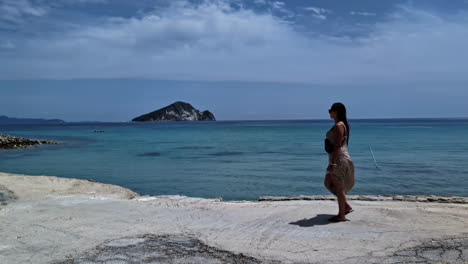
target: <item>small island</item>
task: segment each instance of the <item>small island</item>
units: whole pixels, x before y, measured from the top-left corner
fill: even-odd
[[[137,122],[148,122],[171,121],[216,121],[214,115],[209,111],[204,111],[202,112],[194,108],[191,104],[179,101],[160,109],[140,116],[131,120]]]

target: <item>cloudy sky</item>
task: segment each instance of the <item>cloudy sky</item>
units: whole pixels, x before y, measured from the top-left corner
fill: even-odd
[[[85,120],[124,121],[179,100],[188,101],[201,110],[210,109],[220,119],[308,119],[327,118],[326,111],[334,101],[342,101],[348,106],[351,118],[431,117],[468,117],[468,0],[377,1],[373,0],[340,1],[322,0],[191,0],[0,0],[0,115],[24,117],[60,118],[71,121]]]

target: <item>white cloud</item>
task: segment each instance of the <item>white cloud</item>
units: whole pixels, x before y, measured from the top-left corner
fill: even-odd
[[[161,14],[154,13],[138,18],[123,19],[119,18],[109,20],[107,24],[83,29],[73,33],[72,38],[76,38],[103,44],[113,44],[117,47],[132,50],[142,51],[146,50],[158,56],[167,51],[182,49],[183,50],[195,49],[208,50],[229,50],[241,47],[263,46],[269,43],[280,41],[280,34],[291,34],[288,27],[281,21],[268,14],[260,15],[248,10],[235,10],[222,2],[218,4],[188,5],[167,10]]]
[[[269,3],[271,7],[275,10],[280,12],[282,17],[284,18],[288,18],[290,19],[295,17],[296,15],[294,12],[287,8],[286,9],[286,4],[283,2],[278,1],[274,1]]]
[[[34,5],[28,0],[2,0],[0,3],[0,14],[1,12],[0,21],[3,20],[14,23],[18,23],[22,22],[25,17],[32,16],[36,16],[36,17],[45,15],[47,12],[47,8],[45,7]]]
[[[109,3],[109,0],[62,0],[58,1],[44,0],[0,0],[0,28],[11,30],[15,30],[21,25],[34,20],[31,19],[43,17],[63,7],[69,5],[73,5],[104,4]]]
[[[326,20],[327,18],[327,16],[320,14],[321,15],[315,14],[311,16],[313,16],[314,17],[321,20]]]
[[[278,9],[283,10],[285,7],[285,2],[280,1],[262,0],[254,0],[254,4],[257,5],[262,6],[268,6],[274,9]]]
[[[311,11],[317,14],[321,14],[330,13],[331,11],[327,9],[319,7],[315,7],[311,6],[312,7],[305,7],[304,10]]]
[[[106,0],[67,0],[70,2],[80,3],[84,4],[89,3],[94,4],[107,3],[110,1]]]
[[[302,8],[307,11],[312,11],[312,17],[316,18],[320,20],[326,20],[327,18],[326,14],[332,13],[331,12],[331,11],[327,9],[319,7],[309,6],[311,7],[308,7]]]
[[[50,4],[59,6],[61,5],[65,5],[82,4],[103,4],[110,3],[110,1],[108,0],[62,0],[58,1],[54,1],[49,3]]]
[[[285,3],[283,2],[278,1],[274,1],[273,3],[272,1],[272,5],[274,8],[281,9],[285,6]]]
[[[93,26],[81,27],[51,37],[11,40],[17,47],[0,53],[0,79],[49,78],[139,78],[209,80],[277,81],[351,85],[370,82],[405,82],[468,81],[468,54],[464,52],[468,42],[468,17],[465,13],[446,19],[430,12],[411,9],[401,9],[386,21],[377,24],[369,36],[356,39],[318,35],[308,37],[296,31],[293,25],[268,13],[259,14],[243,8],[232,8],[224,2],[209,1],[199,5],[190,4],[174,5],[166,9],[146,14],[139,18],[115,18]]]
[[[376,13],[370,12],[361,12],[351,11],[350,14],[353,15],[368,16],[376,16]]]

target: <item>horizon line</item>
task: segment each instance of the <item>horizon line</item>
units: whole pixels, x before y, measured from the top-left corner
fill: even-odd
[[[347,120],[354,121],[363,121],[370,120],[368,121],[377,120],[468,120],[468,117],[386,117],[382,118],[350,118]],[[331,120],[330,118],[322,119],[224,119],[216,120],[213,122],[246,122],[267,121],[327,121]],[[64,121],[67,123],[127,123],[158,123],[163,122],[167,123],[182,122],[203,122],[208,123],[213,121],[164,121],[142,122],[138,122],[129,120],[127,121]]]

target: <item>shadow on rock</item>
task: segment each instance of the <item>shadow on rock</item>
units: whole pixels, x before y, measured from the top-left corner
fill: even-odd
[[[335,215],[325,214],[318,214],[318,215],[314,217],[309,219],[305,219],[294,222],[288,223],[292,225],[297,225],[303,227],[311,227],[317,225],[325,225],[333,223],[327,220]]]

